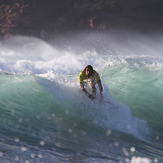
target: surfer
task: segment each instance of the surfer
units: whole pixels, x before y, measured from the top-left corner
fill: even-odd
[[[79,80],[80,86],[82,89],[82,90],[88,97],[89,98],[93,100],[96,96],[96,86],[95,88],[96,83],[98,84],[101,96],[101,97],[103,96],[102,91],[103,93],[103,88],[101,82],[101,80],[99,74],[95,71],[91,65],[89,65],[85,67],[84,70],[81,71],[79,75]],[[85,86],[85,82],[83,81],[88,80],[90,81],[90,86],[92,90],[92,94],[91,94],[86,90]]]

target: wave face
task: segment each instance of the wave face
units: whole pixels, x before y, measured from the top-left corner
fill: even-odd
[[[138,161],[151,162],[162,162],[163,160],[163,103],[163,59],[161,55],[162,49],[157,42],[153,42],[150,38],[142,37],[137,37],[131,41],[128,37],[123,43],[121,37],[117,39],[116,33],[106,35],[95,33],[78,35],[72,39],[66,44],[66,38],[58,40],[58,44],[53,42],[48,43],[36,38],[19,36],[13,37],[0,45],[0,81],[1,85],[0,92],[0,155],[2,162],[88,162],[134,162]],[[94,102],[84,96],[79,87],[78,78],[79,73],[87,64],[92,64],[94,68],[98,71],[101,77],[104,90],[104,99],[102,103],[98,97]]]

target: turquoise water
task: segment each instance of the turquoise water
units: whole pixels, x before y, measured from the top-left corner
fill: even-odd
[[[0,85],[0,153],[0,162],[44,162],[48,163],[55,162],[147,162],[162,162],[163,160],[163,93],[163,59],[159,56],[118,55],[102,55],[98,53],[100,52],[87,50],[77,55],[74,51],[58,50],[51,45],[38,39],[25,37],[16,37],[1,45],[0,58]],[[101,77],[104,88],[104,100],[102,103],[98,98],[93,102],[83,95],[79,87],[78,79],[78,75],[81,69],[90,62],[99,73]]]

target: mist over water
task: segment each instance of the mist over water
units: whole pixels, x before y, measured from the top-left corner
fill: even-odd
[[[121,63],[124,58],[142,58],[146,59],[149,63],[154,62],[162,63],[162,57],[163,49],[161,45],[163,40],[161,36],[149,36],[134,32],[114,30],[109,32],[88,32],[68,33],[63,36],[57,37],[53,36],[49,42],[48,42],[35,38],[23,36],[18,36],[12,37],[5,42],[1,44],[1,60],[2,66],[5,61],[11,62],[6,66],[5,71],[15,71],[20,72],[31,71],[35,73],[39,73],[46,72],[50,70],[54,71],[58,73],[68,73],[80,71],[84,66],[88,64],[92,64],[96,68],[100,67],[109,62],[111,63],[115,59],[119,59]]]
[[[151,36],[129,31],[124,31],[115,30],[106,32],[86,32],[68,33],[63,36],[52,36],[48,42],[41,39],[24,36],[15,36],[8,39],[0,45],[0,72],[1,84],[0,109],[5,113],[1,115],[1,122],[6,121],[8,125],[2,124],[0,130],[3,130],[1,137],[3,145],[7,144],[9,146],[0,150],[3,159],[13,161],[26,159],[30,162],[39,161],[46,162],[69,160],[70,155],[78,155],[75,159],[80,160],[78,156],[85,157],[81,160],[87,162],[95,161],[100,162],[108,161],[118,162],[122,161],[129,162],[139,160],[147,162],[161,162],[163,149],[162,142],[162,136],[163,132],[162,123],[163,113],[162,109],[163,105],[162,101],[163,93],[163,51],[162,44],[163,40],[161,36]],[[83,95],[79,88],[78,77],[80,71],[88,64],[91,64],[101,77],[104,90],[104,104],[97,100],[93,102]],[[13,142],[17,149],[17,157],[15,157],[11,146]],[[5,156],[5,151],[11,151],[11,157]],[[7,143],[4,138],[11,139],[11,143]],[[26,124],[28,128],[26,132],[25,128]],[[13,126],[17,126],[13,131]],[[28,151],[28,155],[23,152]],[[21,157],[22,152],[25,154]]]

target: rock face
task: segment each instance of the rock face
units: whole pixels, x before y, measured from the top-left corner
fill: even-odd
[[[143,29],[147,26],[152,28],[151,29],[158,27],[158,28],[163,26],[162,18],[163,14],[162,6],[163,2],[162,0],[138,0],[124,0],[123,2],[120,0],[57,0],[0,0],[0,33],[1,39],[6,38],[10,35],[15,34],[22,34],[38,36],[45,36],[48,32],[59,33],[71,30],[91,29],[102,30],[107,30],[114,27],[133,27],[136,29]]]

